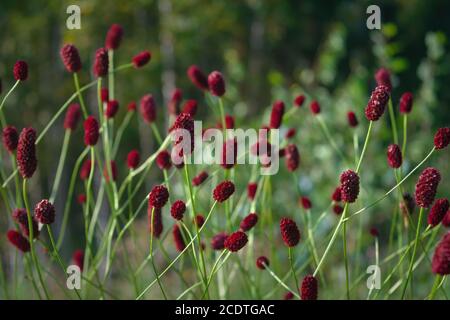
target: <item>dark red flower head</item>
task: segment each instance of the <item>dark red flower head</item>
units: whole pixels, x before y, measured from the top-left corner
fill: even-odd
[[[208,173],[206,171],[202,171],[196,176],[192,179],[192,182],[193,186],[198,186],[202,184],[208,177]]]
[[[8,126],[3,129],[2,134],[2,139],[4,147],[11,153],[13,153],[16,149],[18,145],[19,135],[17,129],[13,126]]]
[[[203,215],[199,214],[198,213],[195,217],[194,221],[193,221],[198,228],[201,228],[203,225],[205,221],[205,219]]]
[[[136,111],[136,102],[134,101],[132,101],[128,103],[127,107],[127,111],[132,112]]]
[[[383,114],[385,110],[386,105],[388,102],[390,93],[390,89],[383,85],[379,85],[373,91],[366,107],[365,112],[366,118],[371,121],[377,121]]]
[[[311,200],[307,197],[306,196],[302,196],[300,199],[300,202],[302,206],[305,210],[311,209],[312,205],[312,204]]]
[[[159,152],[156,158],[156,162],[158,166],[161,170],[166,170],[170,169],[172,164],[171,161],[171,156],[169,152],[165,150],[164,150],[160,152]]]
[[[105,164],[105,166],[103,170],[103,174],[105,178],[106,182],[110,182],[109,174],[108,169],[111,170],[112,177],[112,181],[116,181],[117,180],[118,172],[117,166],[115,161],[111,159],[110,164],[110,168],[107,168]]]
[[[356,115],[353,111],[351,111],[347,113],[347,117],[349,126],[354,128],[358,126],[358,121]]]
[[[82,67],[82,65],[78,50],[74,45],[70,44],[67,44],[62,47],[60,51],[60,55],[64,65],[65,65],[66,70],[72,73],[75,73],[79,71]]]
[[[139,53],[132,58],[132,62],[135,68],[139,68],[145,66],[151,59],[151,52],[149,51],[143,51]]]
[[[77,200],[80,205],[82,205],[86,202],[86,198],[87,199],[85,194],[81,193],[83,194],[79,194],[77,197]]]
[[[177,115],[180,113],[180,105],[183,98],[182,90],[178,88],[176,88],[172,91],[172,95],[170,100],[168,104],[168,109],[169,113],[176,116]]]
[[[90,159],[86,159],[83,163],[83,164],[80,170],[80,179],[82,180],[86,180],[89,176],[91,169],[91,167],[92,163]]]
[[[109,60],[108,59],[108,53],[106,49],[104,48],[98,48],[95,54],[95,59],[93,67],[93,72],[96,77],[103,77],[107,75],[108,73]]]
[[[450,142],[450,127],[446,127],[442,128],[439,128],[434,137],[434,144],[436,149],[442,149],[448,146]]]
[[[246,244],[248,241],[247,235],[243,232],[242,231],[238,231],[231,234],[231,235],[227,237],[224,243],[224,247],[230,251],[232,252],[236,252],[243,248]]]
[[[109,50],[114,50],[118,48],[120,46],[123,35],[123,29],[121,25],[117,24],[113,24],[109,29],[106,36],[105,43],[105,47]]]
[[[342,200],[341,193],[341,189],[339,185],[337,188],[336,186],[336,188],[332,194],[332,200],[336,202],[340,202]]]
[[[357,173],[351,170],[347,170],[342,173],[340,177],[340,181],[341,195],[342,201],[351,203],[355,202],[358,196],[359,192],[359,177]]]
[[[36,132],[33,128],[29,127],[23,129],[20,134],[18,142],[17,153],[17,163],[19,171],[23,178],[31,178],[36,170],[37,165],[36,150],[35,146],[36,138]]]
[[[220,203],[224,202],[225,201],[234,193],[235,189],[235,188],[234,184],[230,181],[224,181],[215,187],[215,188],[213,192],[213,198]]]
[[[443,198],[441,199],[437,199],[431,209],[428,216],[428,223],[431,227],[435,227],[436,226],[442,221],[446,214],[449,209],[449,202],[447,199]]]
[[[258,215],[255,213],[251,213],[248,215],[241,221],[240,226],[241,231],[246,232],[250,230],[257,224],[258,220]]]
[[[221,250],[225,248],[225,241],[228,237],[228,236],[225,232],[221,232],[217,234],[211,239],[211,246],[213,250]]]
[[[171,214],[172,217],[177,220],[181,220],[186,210],[186,206],[184,202],[181,200],[176,200],[172,205],[170,210]]]
[[[337,215],[338,215],[342,214],[343,210],[343,207],[337,204],[336,204],[334,205],[333,206],[333,212]]]
[[[96,145],[97,142],[99,137],[99,125],[96,119],[92,116],[88,116],[88,117],[84,122],[84,141],[86,146],[92,146]]]
[[[200,89],[203,90],[208,90],[208,80],[206,76],[198,66],[194,65],[193,65],[188,68],[187,73],[188,76],[192,83]]]
[[[84,252],[80,249],[78,249],[74,251],[72,256],[72,260],[75,265],[78,266],[81,271],[83,271],[84,261]]]
[[[117,113],[119,108],[119,104],[117,100],[111,100],[107,102],[107,104],[105,112],[105,116],[109,119],[114,118]]]
[[[9,242],[22,252],[29,252],[30,250],[30,244],[28,240],[21,234],[18,231],[14,230],[9,230],[7,233],[7,237]]]
[[[390,91],[392,90],[391,77],[390,72],[388,69],[384,68],[381,68],[377,70],[374,77],[378,86],[382,85],[386,86],[389,90]]]
[[[261,269],[262,270],[266,269],[266,266],[269,266],[269,262],[268,258],[264,256],[261,256],[257,258],[256,263],[257,268]]]
[[[26,210],[22,208],[18,208],[13,211],[12,216],[13,220],[18,224],[23,234],[27,236],[28,237],[30,236],[28,219],[27,212]],[[33,238],[38,238],[40,232],[39,231],[38,223],[34,216],[32,218]]]
[[[109,101],[109,92],[108,88],[101,88],[101,94],[100,92],[101,97],[101,101],[104,102],[104,103]]]
[[[371,227],[369,231],[370,233],[373,237],[377,237],[379,236],[379,232],[377,228],[375,227]]]
[[[34,209],[35,218],[41,223],[44,224],[51,224],[54,222],[55,218],[55,209],[52,203],[47,200],[48,199],[44,199],[37,203]]]
[[[402,164],[402,153],[400,147],[396,144],[392,144],[388,146],[387,153],[387,157],[388,163],[391,168],[399,168]]]
[[[297,148],[295,144],[290,144],[286,146],[285,151],[285,161],[287,169],[291,172],[295,171],[298,167],[300,162],[300,155]]]
[[[234,139],[229,139],[223,143],[222,148],[222,155],[221,159],[220,164],[224,169],[231,169],[237,162],[238,147],[236,138],[232,138]]]
[[[424,169],[419,177],[418,181],[415,188],[415,198],[417,205],[424,208],[428,208],[434,201],[438,185],[441,179],[441,176],[439,172],[436,168],[430,167],[425,169]]]
[[[249,183],[247,186],[247,193],[248,197],[250,200],[254,200],[256,194],[257,188],[257,183]]]
[[[301,94],[302,95],[298,95],[294,100],[294,105],[297,107],[301,107],[303,104],[305,100],[305,96]]]
[[[311,102],[310,107],[311,112],[315,115],[319,114],[321,112],[321,108],[319,103],[315,100]]]
[[[224,95],[226,90],[225,87],[225,82],[222,74],[218,71],[214,71],[209,74],[208,79],[208,86],[210,91],[212,95],[220,97]]]
[[[134,149],[129,152],[127,156],[127,165],[129,169],[135,169],[138,167],[140,160],[140,156],[139,151]]]
[[[433,273],[438,274],[444,276],[450,274],[450,232],[448,232],[441,240],[436,247],[432,261],[432,269]]]
[[[317,300],[318,294],[318,286],[317,279],[312,275],[306,275],[302,281],[301,288],[301,299],[304,300]]]
[[[156,208],[162,208],[167,202],[169,197],[169,193],[166,187],[162,185],[156,185],[158,186],[154,186],[149,195],[149,206],[152,206]]]
[[[284,300],[292,300],[294,297],[293,293],[289,291],[285,293],[283,297]]]
[[[198,104],[196,100],[194,99],[190,99],[186,101],[183,106],[182,112],[185,113],[189,114],[192,117],[196,116]]]
[[[289,128],[285,135],[286,139],[289,139],[295,136],[296,132],[296,129],[294,128]]]
[[[69,107],[66,113],[66,115],[64,121],[64,129],[74,131],[76,128],[79,121],[81,115],[81,111],[80,106],[78,103],[74,103],[69,106]]]
[[[411,112],[413,103],[413,94],[410,92],[406,92],[401,96],[400,101],[400,113],[407,114]]]
[[[28,65],[25,61],[21,60],[18,60],[15,64],[13,68],[13,72],[15,80],[20,81],[24,81],[27,79],[28,75]]]
[[[149,230],[151,235],[157,238],[159,238],[163,230],[163,223],[162,219],[161,208],[156,208],[149,205],[148,208],[148,214]],[[153,213],[153,218],[152,216]]]
[[[282,120],[284,114],[285,106],[283,101],[278,100],[273,103],[270,119],[270,123],[269,124],[271,129],[277,129],[281,126]]]
[[[446,214],[445,214],[443,219],[442,220],[442,225],[448,228],[449,226],[450,228],[450,210],[448,210]]]
[[[156,117],[156,104],[154,99],[152,95],[150,94],[146,94],[141,98],[140,103],[140,111],[142,116],[146,122],[151,123],[155,121]]]
[[[180,228],[176,223],[173,227],[172,233],[177,251],[182,252],[186,247],[185,241],[184,241],[182,233]]]
[[[295,221],[289,218],[282,218],[280,222],[280,229],[282,238],[285,243],[288,247],[293,247],[297,245],[300,239],[300,233]]]

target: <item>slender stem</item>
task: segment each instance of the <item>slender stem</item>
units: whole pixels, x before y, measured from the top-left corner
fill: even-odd
[[[264,264],[265,268],[274,279],[287,290],[293,294],[296,298],[300,300],[301,299],[299,295],[293,290],[286,285],[269,267],[268,265]]]
[[[2,110],[5,103],[10,94],[11,94],[18,85],[20,82],[20,80],[17,80],[13,86],[11,88],[6,94],[3,98],[1,103],[0,106],[0,117],[2,126],[4,127],[6,126],[6,122],[4,118],[4,116]]]
[[[441,285],[443,283],[444,279],[441,275],[437,274],[435,277],[435,280],[431,291],[428,298],[429,300],[433,300],[436,294],[438,289]]]
[[[359,173],[360,167],[366,151],[370,137],[372,129],[373,123],[373,121],[370,121],[369,124],[368,130],[366,136],[362,151],[356,168],[356,173]]]
[[[347,163],[347,160],[341,150],[337,145],[333,138],[332,137],[326,124],[321,115],[320,115],[315,116],[315,117],[319,123],[323,131],[325,136],[334,150],[335,150],[343,162]]]
[[[294,278],[295,283],[297,290],[297,292],[300,292],[300,288],[299,283],[295,270],[294,265],[294,261],[293,256],[292,249],[290,246],[288,249],[288,254],[290,265],[291,271]]]
[[[211,270],[210,276],[208,277],[206,289],[205,289],[201,299],[203,299],[207,293],[209,287],[213,277],[215,273],[216,273],[229,257],[231,254],[232,253],[226,250],[223,250],[222,252],[217,259],[213,266]],[[219,268],[218,266],[221,259],[226,253],[228,253],[227,255],[223,260],[222,264],[221,264]]]
[[[224,100],[220,97],[218,98],[219,102],[219,107],[221,119],[222,127],[223,136],[226,142],[227,136],[227,131],[225,117],[223,101]]]
[[[93,146],[90,147],[91,166],[87,184],[86,187],[86,202],[84,208],[85,231],[86,243],[86,247],[84,261],[84,265],[83,269],[88,273],[89,262],[89,258],[91,254],[91,251],[89,243],[89,231],[88,227],[89,213],[89,206],[91,198],[91,192],[90,192],[94,175],[95,167],[95,150]]]
[[[150,241],[149,245],[150,250],[151,262],[154,273],[158,284],[160,288],[165,300],[167,300],[167,296],[160,280],[156,266],[154,261],[153,248],[153,235],[154,229],[153,231],[154,225],[154,212],[155,208],[153,207],[152,206],[151,215],[151,224]]]
[[[56,173],[50,198],[49,201],[53,204],[59,187],[59,186],[64,165],[68,149],[68,147],[71,135],[71,130],[67,129],[65,132],[62,148],[60,156]]]
[[[78,73],[76,72],[73,73],[74,82],[78,98],[80,103],[84,118],[86,118],[88,117],[88,113],[84,102],[84,99],[80,90],[80,86],[79,82]]]
[[[114,82],[114,72],[112,72],[114,69],[114,51],[112,50],[108,50],[108,59],[109,61],[108,68],[109,66],[108,79],[109,95],[111,100],[113,100],[115,96],[114,91],[115,93]]]
[[[407,132],[408,116],[409,115],[405,114],[403,116],[403,136],[402,151],[402,155],[405,159],[406,154],[407,136]]]
[[[150,125],[153,132],[158,143],[159,144],[161,145],[162,144],[162,140],[161,135],[160,135],[157,127],[155,123],[153,121]]]
[[[393,135],[394,140],[395,144],[398,144],[398,137],[397,124],[393,107],[392,98],[393,97],[390,97],[388,105],[389,112],[391,124]]]
[[[346,292],[347,300],[350,300],[350,296],[349,277],[349,266],[347,252],[347,245],[346,232],[346,228],[347,226],[345,221],[344,220],[342,233],[343,239],[343,250],[344,260],[346,280]]]

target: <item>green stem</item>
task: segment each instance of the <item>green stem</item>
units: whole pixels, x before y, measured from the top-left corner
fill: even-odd
[[[344,163],[347,163],[347,160],[341,150],[337,145],[333,138],[332,137],[326,124],[320,114],[315,117],[319,123],[323,131],[326,138],[332,147],[337,153],[341,159]]]
[[[405,159],[406,154],[404,153],[406,153],[407,135],[407,130],[408,118],[407,114],[404,114],[403,119],[403,136],[402,151],[402,155]]]
[[[356,173],[359,173],[360,167],[366,151],[370,137],[372,129],[373,123],[373,121],[370,121],[369,123],[369,127],[366,136],[362,151],[356,168]]]
[[[297,290],[297,292],[300,292],[300,288],[299,283],[295,270],[294,265],[294,261],[293,256],[292,249],[290,246],[288,249],[288,254],[290,265],[291,270],[295,283]]]
[[[55,177],[51,194],[49,201],[53,204],[58,190],[65,161],[68,149],[68,147],[71,135],[71,130],[67,129],[65,132],[62,148]]]
[[[14,90],[18,85],[20,82],[20,80],[17,80],[13,86],[11,88],[6,94],[3,98],[1,103],[0,106],[0,116],[2,127],[6,127],[6,121],[4,117],[4,115],[2,111],[4,105],[6,101],[9,96]]]
[[[114,93],[115,88],[114,87],[114,72],[112,72],[114,69],[114,51],[112,50],[108,50],[108,57],[109,63],[108,68],[109,66],[108,78],[109,96],[111,100],[113,100],[115,96]]]
[[[86,118],[88,117],[88,113],[84,102],[84,99],[80,90],[80,86],[79,82],[78,73],[76,72],[73,73],[74,82],[78,98],[80,103],[84,118]]]
[[[153,251],[153,234],[154,214],[154,207],[152,207],[151,214],[151,228],[150,241],[149,246],[150,244],[150,250],[151,262],[154,273],[158,284],[160,288],[165,300],[167,300],[167,298],[166,294],[159,277],[154,260]]]
[[[389,112],[391,124],[393,135],[394,140],[395,144],[398,144],[398,136],[397,125],[394,110],[393,111],[392,97],[390,97],[388,105]]]
[[[299,295],[293,290],[286,285],[269,267],[269,266],[265,264],[265,267],[266,269],[273,278],[282,286],[288,291],[292,293],[296,298],[300,300],[301,299]]]
[[[438,289],[442,283],[444,279],[443,278],[441,275],[437,274],[435,277],[435,280],[431,291],[428,298],[429,300],[433,300],[436,294]]]

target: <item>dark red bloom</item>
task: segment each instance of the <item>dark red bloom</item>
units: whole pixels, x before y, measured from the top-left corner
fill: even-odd
[[[108,53],[106,49],[104,48],[98,48],[95,54],[95,59],[93,68],[93,72],[96,77],[103,77],[107,75],[108,73],[108,68],[109,64],[108,57]]]
[[[312,205],[312,204],[311,200],[307,197],[304,196],[300,198],[300,202],[302,206],[305,210],[311,209]]]
[[[211,246],[213,250],[221,250],[225,248],[225,241],[228,237],[228,235],[224,232],[223,232],[216,234],[211,240]]]
[[[169,197],[169,193],[166,187],[162,185],[156,185],[158,186],[154,186],[149,195],[149,206],[152,206],[156,208],[162,208],[167,202]]]
[[[197,112],[198,103],[197,102],[195,99],[190,99],[186,101],[183,106],[182,112],[185,113],[189,114],[192,117],[194,117]]]
[[[218,71],[214,71],[209,74],[208,79],[208,86],[210,91],[212,95],[220,97],[224,95],[226,90],[225,87],[225,82],[222,74]]]
[[[304,300],[317,300],[318,294],[318,286],[317,279],[312,275],[306,275],[302,281],[301,288],[301,299]]]
[[[17,153],[17,163],[19,171],[23,178],[31,178],[36,170],[37,165],[36,150],[35,146],[36,138],[36,132],[33,128],[29,127],[23,129],[20,134],[18,142]]]
[[[337,215],[338,215],[342,214],[343,210],[343,207],[337,204],[336,203],[333,207],[333,212]]]
[[[60,55],[64,65],[65,65],[66,70],[72,73],[75,73],[79,71],[82,67],[82,65],[78,50],[74,45],[70,44],[67,44],[62,47],[60,51]]]
[[[80,170],[80,178],[81,180],[85,180],[89,177],[91,169],[91,167],[92,163],[90,159],[86,159],[83,164]]]
[[[213,198],[220,203],[224,202],[225,201],[234,193],[235,189],[235,188],[234,184],[230,181],[224,181],[215,187],[215,188],[213,192]]]
[[[284,102],[279,100],[278,100],[273,103],[270,119],[270,124],[269,124],[271,129],[278,129],[281,125],[284,113],[285,107]]]
[[[319,103],[315,100],[311,102],[310,107],[311,112],[315,115],[319,114],[321,112],[321,108]]]
[[[261,256],[257,258],[256,263],[257,268],[261,269],[262,270],[266,269],[266,266],[269,266],[269,262],[268,258],[264,256]]]
[[[15,80],[20,81],[24,81],[27,79],[28,75],[28,65],[25,61],[21,60],[18,60],[15,64],[13,68],[13,72]]]
[[[238,231],[231,234],[231,235],[227,237],[224,243],[224,247],[230,251],[232,252],[236,252],[243,248],[246,244],[248,241],[247,235],[243,232],[242,231]]]
[[[226,114],[225,117],[225,125],[226,129],[232,129],[236,126],[235,125],[234,117],[228,114]],[[222,129],[223,125],[222,126],[222,121],[218,121],[220,122],[217,122],[216,128],[221,129]]]
[[[436,149],[442,149],[448,146],[450,142],[450,127],[446,127],[442,128],[439,128],[434,137],[434,144]]]
[[[176,88],[172,91],[172,95],[170,100],[168,106],[169,113],[176,116],[177,115],[180,113],[180,105],[183,97],[182,90],[178,88]]]
[[[401,96],[400,101],[400,113],[406,114],[411,112],[413,103],[413,94],[410,92],[406,92]]]
[[[296,129],[295,128],[292,128],[288,129],[288,130],[285,135],[286,139],[289,139],[295,136],[296,132]]]
[[[347,117],[349,126],[354,128],[358,126],[358,121],[355,113],[351,111],[347,113]]]
[[[30,234],[27,212],[25,209],[21,208],[17,209],[15,209],[12,214],[12,217],[15,222],[19,225],[22,232],[24,234],[25,234],[28,238]],[[33,217],[32,218],[33,238],[38,238],[39,234],[39,229],[37,220]]]
[[[41,223],[44,224],[51,224],[54,222],[55,218],[55,209],[52,203],[47,200],[48,199],[44,199],[37,203],[34,209],[35,218]]]
[[[117,113],[119,108],[119,104],[117,100],[111,100],[107,102],[105,113],[106,118],[111,119],[109,118],[114,118]]]
[[[80,249],[76,249],[78,250],[75,250],[72,256],[73,263],[80,268],[80,271],[83,271],[84,261],[84,252]]]
[[[192,179],[192,182],[193,186],[198,186],[202,184],[208,177],[208,173],[206,171],[202,171],[196,176]]]
[[[248,215],[241,221],[240,226],[241,231],[246,232],[250,230],[257,224],[258,220],[258,215],[255,213],[251,213]]]
[[[186,210],[186,206],[184,202],[181,200],[176,200],[172,205],[170,210],[171,214],[172,217],[177,220],[181,220]]]
[[[285,243],[288,247],[293,247],[297,245],[300,239],[300,233],[295,221],[289,218],[282,218],[280,222],[280,229],[282,238]]]
[[[107,33],[105,43],[105,47],[109,50],[113,50],[117,49],[120,45],[122,40],[123,34],[123,29],[121,25],[117,24],[112,24]]]
[[[442,220],[442,225],[444,225],[446,227],[450,227],[450,210],[448,211],[447,212]]]
[[[3,129],[2,134],[2,140],[5,148],[11,153],[13,153],[16,149],[18,145],[19,135],[17,129],[13,126],[8,126]]]
[[[379,232],[377,228],[375,227],[371,227],[369,231],[370,233],[373,237],[377,237],[379,236]]]
[[[418,181],[415,188],[415,198],[417,205],[424,208],[428,208],[433,202],[435,197],[438,185],[441,179],[441,175],[437,169],[432,167],[424,169],[419,177]]]
[[[435,227],[437,225],[442,221],[446,214],[449,209],[449,202],[447,199],[443,198],[441,199],[437,199],[431,209],[428,216],[428,223],[431,227]]]
[[[208,90],[208,80],[206,76],[197,65],[193,65],[188,68],[187,73],[188,76],[193,84],[202,90]]]
[[[108,169],[111,170],[112,178],[113,182],[117,180],[118,172],[117,166],[115,161],[111,159],[110,164],[110,168],[104,167],[103,174],[105,178],[106,182],[110,182],[109,174]]]
[[[392,88],[391,79],[389,70],[385,68],[381,68],[377,70],[374,77],[378,86],[382,85],[386,86],[391,92]]]
[[[288,292],[284,294],[283,299],[286,300],[292,300],[294,297],[293,293],[289,291]]]
[[[77,199],[78,203],[82,205],[83,204],[86,202],[86,195],[84,194],[79,194],[77,197]]]
[[[415,202],[413,197],[408,193],[404,193],[403,196],[403,201],[401,201],[400,206],[400,208],[402,212],[404,215],[408,214],[412,214],[414,210],[415,206]]]
[[[172,164],[171,161],[171,156],[169,152],[165,150],[164,150],[159,153],[158,154],[156,158],[156,162],[158,166],[161,170],[166,170],[170,169]]]
[[[290,144],[286,146],[285,151],[285,161],[287,169],[291,172],[295,171],[298,167],[300,162],[300,155],[297,148],[295,144]]]
[[[69,107],[66,113],[66,115],[64,121],[64,127],[66,130],[70,130],[74,131],[76,128],[79,121],[81,115],[81,111],[80,106],[78,103],[74,103],[69,106]]]
[[[446,275],[450,274],[450,232],[444,236],[436,247],[432,261],[432,269],[433,273],[445,276]]]
[[[225,141],[225,142],[222,146],[222,154],[221,161],[220,165],[224,168],[227,169],[231,169],[237,162],[237,152],[238,154],[237,139],[235,138]]]
[[[134,101],[130,101],[132,102],[128,103],[127,108],[128,111],[130,112],[134,112],[136,109],[136,102]]]
[[[258,141],[259,142],[257,142],[251,146],[251,150],[250,151],[253,155],[264,156],[271,156],[272,148],[271,144],[264,137],[260,137]]]
[[[294,105],[297,107],[301,107],[303,104],[305,100],[305,96],[303,95],[298,95],[294,100]]]
[[[163,230],[163,224],[162,219],[161,208],[152,207],[150,204],[148,207],[148,218],[150,235],[151,233],[154,237],[159,238]],[[153,218],[152,216],[153,213]]]
[[[199,228],[201,228],[203,225],[205,221],[205,219],[203,215],[199,214],[198,213],[195,217],[194,222],[197,226]]]
[[[9,230],[7,233],[7,237],[9,242],[22,252],[29,252],[30,250],[30,244],[28,240],[21,234],[15,230]]]
[[[135,68],[139,68],[144,66],[150,61],[151,57],[151,52],[149,51],[143,51],[139,53],[132,58],[132,62]]]
[[[156,104],[154,99],[152,95],[150,94],[146,94],[141,98],[140,103],[140,111],[142,116],[146,122],[151,123],[155,121],[156,117]]]
[[[342,173],[340,177],[340,181],[341,195],[342,201],[351,203],[355,202],[358,196],[359,192],[359,177],[357,173],[351,170],[347,170]]]
[[[101,88],[101,101],[104,102],[108,102],[109,100],[109,92],[108,88]]]
[[[377,121],[383,114],[385,110],[386,105],[388,102],[390,93],[390,89],[383,85],[379,85],[373,91],[366,107],[365,112],[366,118],[371,121]]]
[[[402,164],[402,155],[400,147],[396,144],[392,144],[388,146],[387,153],[387,158],[389,166],[393,168],[399,168]]]
[[[247,186],[247,193],[248,197],[250,200],[254,200],[256,194],[257,188],[257,183],[249,183]]]
[[[130,151],[127,156],[127,165],[129,169],[136,169],[139,164],[140,160],[140,156],[139,151],[134,149],[135,150]]]
[[[332,200],[336,202],[340,202],[342,200],[341,193],[341,189],[339,185],[337,188],[336,186],[336,188],[332,194]]]
[[[93,146],[97,143],[99,136],[99,125],[96,119],[92,116],[88,116],[88,117],[84,122],[84,139],[85,145],[89,146]]]
[[[185,241],[184,241],[182,233],[180,228],[176,223],[173,227],[172,233],[177,251],[182,252],[186,247]]]

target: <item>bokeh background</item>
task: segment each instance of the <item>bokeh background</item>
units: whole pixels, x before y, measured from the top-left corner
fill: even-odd
[[[367,127],[363,111],[374,83],[373,74],[380,66],[391,69],[394,84],[393,97],[395,110],[401,94],[406,91],[414,92],[414,108],[410,118],[406,170],[421,160],[432,146],[432,138],[436,128],[450,124],[450,53],[449,48],[450,26],[450,2],[437,0],[359,1],[292,0],[240,1],[221,0],[53,1],[23,1],[1,0],[0,5],[0,76],[5,92],[13,84],[12,67],[18,58],[29,63],[29,78],[11,96],[5,108],[8,121],[20,128],[29,125],[41,130],[60,106],[74,91],[72,77],[64,70],[58,51],[64,43],[73,42],[79,49],[83,64],[81,82],[86,83],[92,79],[91,68],[95,50],[103,45],[107,29],[113,23],[120,23],[125,30],[123,43],[116,56],[116,65],[128,62],[134,54],[144,49],[152,51],[152,62],[142,70],[121,72],[116,78],[117,97],[121,105],[120,119],[124,116],[126,104],[148,92],[156,96],[162,119],[171,91],[176,87],[182,88],[185,98],[200,99],[200,118],[211,125],[217,121],[208,110],[198,91],[188,80],[185,70],[192,64],[198,64],[204,71],[221,70],[227,81],[226,110],[236,117],[237,126],[257,128],[268,121],[269,106],[276,99],[283,99],[289,108],[296,94],[305,93],[321,103],[325,119],[337,142],[349,156],[353,153],[352,134],[346,124],[346,111],[355,110],[361,124],[357,132],[362,140]],[[297,184],[302,193],[310,196],[318,211],[325,209],[342,166],[306,109],[285,126],[295,127],[304,170],[298,176]],[[385,150],[392,140],[388,116],[376,127],[363,169],[363,184],[371,187],[369,199],[382,195],[394,182],[392,171],[386,169]],[[32,180],[32,203],[50,193],[62,141],[62,117],[39,146],[39,177]],[[117,161],[123,163],[128,151],[137,147],[146,155],[155,147],[151,132],[141,121],[135,120],[127,133]],[[297,210],[297,191],[286,171],[282,170],[272,199],[280,215]],[[373,209],[361,219],[365,229],[374,224],[381,229],[381,239],[387,238],[394,198]],[[79,129],[72,141],[56,206],[60,211],[64,203],[72,166],[82,147],[82,133]],[[449,152],[444,151],[430,161],[445,174],[438,196],[448,196]],[[366,9],[371,3],[381,6],[382,31],[366,29]],[[67,30],[66,25],[66,7],[74,3],[81,7],[81,30]],[[84,241],[71,231],[62,255],[67,257]],[[88,95],[92,110],[96,110],[95,90],[91,90]],[[0,217],[1,234],[6,228],[8,222],[3,211]],[[155,170],[148,181],[149,186],[162,177]],[[411,192],[417,177],[416,173],[405,186]],[[158,124],[162,129],[167,126],[167,114],[166,119]],[[0,241],[0,250],[4,251],[5,242],[3,236]],[[73,211],[82,211],[73,200]],[[81,219],[72,226],[74,231],[82,223]],[[10,163],[2,162],[3,168],[8,171]],[[245,188],[245,175],[240,188]]]

